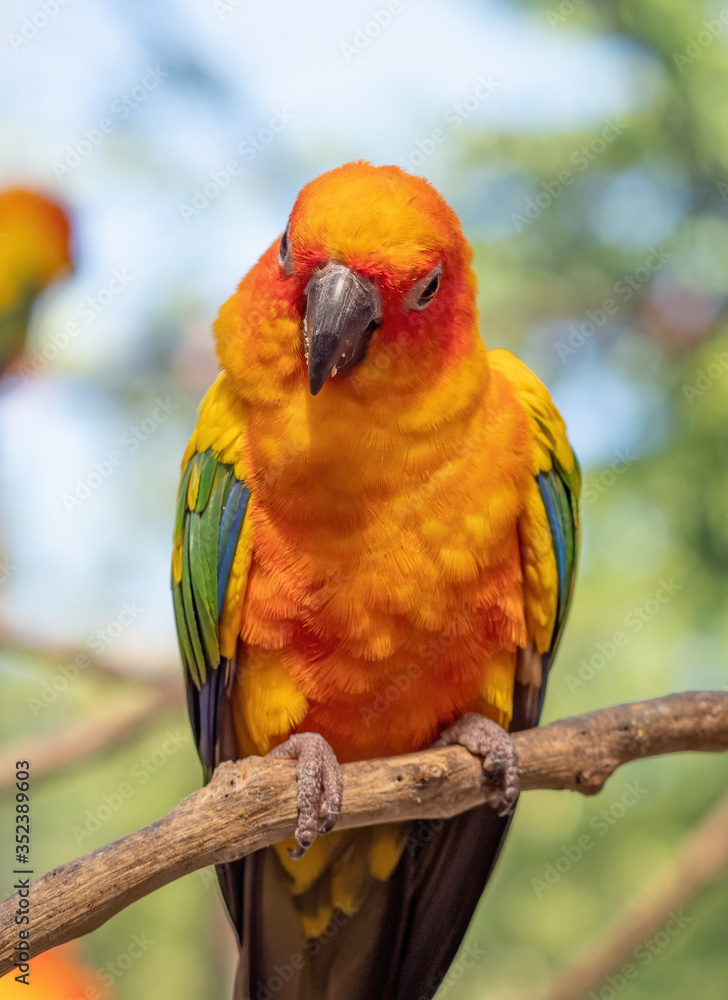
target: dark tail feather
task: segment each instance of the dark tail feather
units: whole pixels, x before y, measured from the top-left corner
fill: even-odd
[[[382,937],[381,958],[389,967],[385,1000],[430,1000],[444,977],[458,950],[500,851],[510,820],[499,817],[489,806],[483,806],[446,821],[425,821],[415,825],[394,878],[399,884],[391,888],[389,916],[393,937],[386,930]],[[388,952],[387,944],[397,941],[397,948]]]
[[[403,854],[388,882],[373,882],[361,908],[350,918],[337,911],[322,939],[304,939],[286,875],[271,848],[219,869],[221,885],[235,928],[243,943],[235,1000],[302,1000],[431,1000],[453,962],[503,845],[512,817],[502,819],[489,806],[482,806],[448,820],[428,820],[410,824]],[[537,725],[544,690],[516,683],[512,731]]]
[[[338,911],[321,939],[304,939],[287,877],[271,848],[217,870],[234,927],[242,942],[235,1000],[404,1000],[431,1000],[458,949],[498,853],[509,822],[484,806],[447,821],[429,821],[411,825],[403,856],[388,882],[373,881],[361,908],[351,917]]]

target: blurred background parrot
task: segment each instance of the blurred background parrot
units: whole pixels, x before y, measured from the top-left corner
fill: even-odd
[[[19,969],[0,978],[0,1000],[17,1000],[21,996],[34,1000],[113,1000],[112,992],[108,988],[108,984],[114,980],[104,969],[95,969],[84,964],[80,958],[77,941],[42,953],[30,960],[30,970],[26,975],[26,981],[16,981],[15,975],[24,975]]]
[[[221,760],[259,754],[298,758],[299,822],[295,838],[219,870],[222,889],[242,947],[236,995],[301,1000],[426,1000],[434,994],[459,946],[499,851],[518,792],[517,758],[506,731],[534,726],[539,720],[546,679],[569,608],[577,556],[579,472],[560,416],[539,379],[507,350],[487,350],[478,331],[472,253],[454,213],[426,181],[398,169],[357,162],[326,173],[302,189],[285,229],[224,304],[214,327],[221,373],[204,400],[183,462],[175,531],[172,584],[178,636],[186,673],[189,712],[207,776]],[[338,763],[416,751],[437,742],[460,742],[479,756],[498,793],[497,809],[485,805],[441,824],[395,824],[330,834],[342,801]]]
[[[0,376],[24,351],[29,320],[34,302],[49,285],[71,271],[73,266],[70,239],[70,223],[64,209],[53,200],[35,191],[22,188],[11,188],[0,192]]]

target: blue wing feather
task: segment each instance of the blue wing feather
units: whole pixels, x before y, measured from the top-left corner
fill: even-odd
[[[220,532],[218,546],[218,573],[217,582],[218,604],[218,618],[221,614],[232,568],[233,562],[250,496],[250,492],[242,482],[235,479],[223,511],[220,527]]]
[[[557,612],[552,641],[549,651],[549,662],[553,659],[565,622],[571,601],[575,576],[578,545],[578,519],[576,505],[577,499],[565,477],[557,467],[553,467],[549,470],[538,474],[536,478],[548,521],[556,564],[558,587]]]

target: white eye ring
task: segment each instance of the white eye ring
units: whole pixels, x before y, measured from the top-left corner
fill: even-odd
[[[428,307],[436,295],[440,287],[443,271],[442,264],[440,264],[416,283],[407,295],[405,301],[405,307],[409,309],[422,310]]]
[[[279,254],[279,264],[284,273],[291,274],[293,270],[293,261],[289,238],[290,224],[290,218],[289,220],[280,241]]]

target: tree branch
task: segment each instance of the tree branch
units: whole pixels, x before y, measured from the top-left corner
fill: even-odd
[[[209,785],[190,795],[164,818],[118,841],[49,872],[32,885],[30,896],[31,956],[93,930],[132,902],[177,878],[208,865],[228,862],[292,836],[296,822],[295,763],[253,757],[219,765]],[[627,761],[671,752],[694,750],[717,752],[728,750],[728,692],[692,692],[610,708],[563,720],[513,736],[519,752],[522,789],[570,789],[589,794],[596,793],[614,770]],[[479,761],[461,747],[448,747],[400,757],[344,765],[345,799],[339,829],[421,818],[448,818],[489,800],[490,792]],[[11,970],[17,931],[14,919],[19,900],[18,894],[0,904],[0,976]]]

